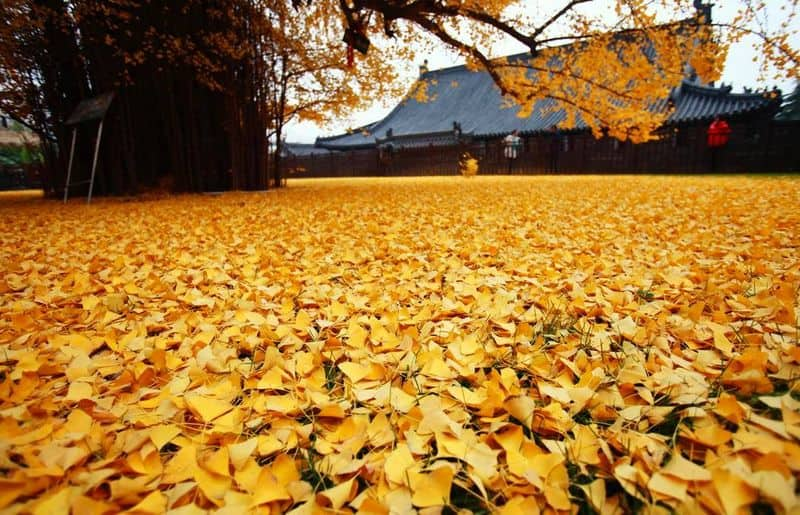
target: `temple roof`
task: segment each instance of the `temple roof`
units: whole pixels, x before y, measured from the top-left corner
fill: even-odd
[[[427,82],[427,101],[421,102],[410,96],[401,101],[384,119],[346,134],[317,139],[316,146],[336,150],[366,148],[388,142],[402,147],[450,144],[444,134],[453,134],[454,123],[460,124],[461,134],[477,137],[488,137],[504,135],[515,129],[526,135],[548,130],[565,118],[563,111],[553,111],[554,100],[548,99],[539,100],[528,118],[518,118],[519,106],[508,106],[488,73],[471,71],[463,65],[426,72],[418,79]],[[716,116],[730,117],[770,108],[779,105],[780,99],[771,99],[762,93],[731,93],[731,88],[704,86],[685,80],[667,97],[653,106],[656,111],[667,109],[671,100],[674,110],[666,123],[673,124],[712,119]],[[582,130],[587,127],[579,118],[572,129]]]
[[[319,147],[314,144],[285,142],[282,146],[282,154],[285,156],[290,156],[303,157],[313,155],[326,155],[332,153],[328,149]]]
[[[754,92],[746,93],[731,93],[731,86],[717,87],[703,86],[683,80],[681,85],[674,89],[669,97],[673,100],[675,109],[668,119],[668,123],[682,123],[700,120],[711,120],[717,116],[732,117],[772,108],[777,108],[780,104],[780,95],[771,97],[769,93]]]

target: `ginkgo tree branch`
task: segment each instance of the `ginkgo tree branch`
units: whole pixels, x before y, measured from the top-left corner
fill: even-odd
[[[482,64],[504,96],[510,96],[519,101],[529,101],[537,95],[529,91],[525,95],[520,91],[515,91],[507,87],[504,80],[497,70],[506,65],[489,59],[477,49],[463,43],[449,35],[444,29],[426,18],[420,18],[417,22],[424,28],[436,36],[444,42],[470,54]],[[540,91],[542,97],[549,98],[570,106],[580,112],[599,121],[602,125],[609,125],[608,121],[600,117],[594,112],[565,95],[559,95],[551,91],[544,92]],[[608,91],[620,97],[618,92]],[[541,69],[539,71],[551,71]]]
[[[286,117],[287,122],[295,117],[300,115],[303,112],[316,108],[326,106],[336,106],[338,102],[332,99],[320,97],[320,98],[298,105],[291,109],[287,110]]]
[[[353,8],[347,7],[345,11],[348,22],[352,17],[352,12],[359,9],[372,11],[381,13],[388,22],[395,20],[404,19],[410,21],[417,21],[428,16],[439,16],[451,18],[464,17],[491,26],[515,39],[528,47],[532,52],[536,52],[537,44],[535,37],[528,36],[511,25],[486,12],[461,5],[454,5],[428,0],[421,0],[409,3],[401,2],[401,3],[382,0],[356,0]],[[341,5],[346,5],[346,0],[340,0]],[[591,0],[576,0],[580,2]]]
[[[784,44],[778,42],[773,38],[761,31],[726,23],[711,23],[710,26],[729,30],[752,36],[761,39],[763,43],[769,47],[775,48],[779,51],[787,58],[791,60],[794,65],[795,69],[800,68],[800,54]]]
[[[570,2],[541,25],[534,30],[531,37],[534,39],[538,38],[545,30],[564,16],[571,10],[579,4],[590,2],[594,0],[571,0]]]
[[[299,68],[294,70],[287,73],[287,78],[292,79],[314,73],[327,71],[334,70],[343,70],[346,68],[344,66],[337,63],[333,64],[323,64],[315,66],[310,66],[307,68]]]
[[[606,92],[623,99],[630,100],[636,100],[636,98],[622,91],[607,86],[596,80],[594,80],[581,74],[550,68],[546,68],[535,66],[528,64],[500,63],[502,64],[492,64],[499,68],[520,68],[536,72],[547,73],[577,80],[590,86]]]
[[[454,18],[459,16],[485,23],[502,31],[527,45],[535,57],[537,44],[534,36],[527,36],[486,13],[459,6],[453,6],[427,0],[419,0],[415,2],[388,2],[377,0],[358,0],[347,9],[370,9],[379,11],[386,19],[402,19],[417,25],[447,45],[456,49],[478,62],[490,76],[503,96],[510,97],[521,103],[530,102],[534,97],[549,98],[569,107],[602,125],[608,126],[610,122],[588,105],[584,105],[573,98],[543,88],[516,87],[509,85],[500,72],[502,68],[520,67],[534,72],[547,73],[578,81],[621,100],[636,102],[643,99],[635,97],[628,91],[611,87],[583,74],[547,67],[535,66],[530,63],[521,64],[491,59],[474,45],[466,43],[448,32],[435,18],[439,17]],[[586,3],[592,0],[573,0],[543,23],[534,34],[540,35],[550,26],[579,4]],[[344,4],[346,0],[339,0]]]
[[[492,16],[487,13],[467,8],[450,8],[452,9],[443,10],[443,14],[449,15],[454,17],[462,14],[471,19],[491,26],[514,38],[528,47],[531,53],[535,53],[537,49],[538,44],[536,40],[536,35],[530,36],[524,34],[508,24]],[[580,0],[583,1],[590,1],[588,0]]]
[[[586,115],[599,121],[602,126],[609,126],[610,122],[602,118],[595,112],[586,107],[581,105],[568,96],[556,94],[549,90],[544,96],[545,98],[549,98],[570,106],[580,112]],[[534,98],[533,94],[528,96],[527,100]]]
[[[486,70],[490,75],[504,96],[510,95],[513,96],[513,92],[505,86],[502,80],[491,60],[478,49],[473,46],[468,45],[453,37],[448,33],[439,25],[425,17],[420,17],[414,21],[445,43],[471,56],[483,65]]]

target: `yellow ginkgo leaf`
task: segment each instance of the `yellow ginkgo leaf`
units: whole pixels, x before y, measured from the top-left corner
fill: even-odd
[[[688,481],[679,478],[673,475],[669,475],[659,472],[655,472],[651,477],[647,485],[647,489],[661,499],[675,499],[681,501],[685,501],[687,495]]]
[[[149,437],[157,449],[160,449],[181,433],[180,428],[175,425],[169,424],[162,425],[159,425],[149,428]]]
[[[209,472],[203,468],[198,467],[193,470],[193,477],[199,488],[210,501],[219,506],[221,505],[226,493],[230,487],[232,482],[230,476],[224,476]]]
[[[208,471],[221,476],[227,476],[230,474],[229,467],[229,453],[227,447],[221,447],[210,455],[206,457],[206,459],[201,462],[201,466]]]
[[[203,422],[210,422],[233,409],[233,407],[229,402],[204,396],[199,394],[187,394],[184,398],[187,405]]]
[[[449,503],[450,497],[450,492],[454,475],[453,470],[448,466],[441,466],[430,472],[419,472],[409,471],[410,482],[410,486],[412,493],[412,503],[416,506],[421,508],[445,505]]]
[[[353,478],[317,494],[317,503],[322,506],[331,508],[335,510],[339,510],[353,498],[358,489],[358,485]]]
[[[241,470],[258,446],[258,439],[254,437],[239,443],[231,444],[227,448],[229,453],[230,461],[236,470]]]
[[[74,382],[70,384],[67,394],[64,399],[66,401],[77,402],[86,399],[90,399],[93,395],[93,389],[91,384],[78,381],[80,382]]]
[[[194,470],[198,467],[197,458],[197,450],[193,445],[188,445],[178,450],[166,464],[164,468],[163,483],[168,484],[172,484],[179,483],[188,479],[193,478]]]
[[[130,514],[153,514],[153,515],[165,512],[167,507],[167,497],[161,492],[157,490],[147,495],[144,499],[130,509]]]
[[[711,473],[714,487],[726,515],[734,515],[740,512],[742,508],[749,505],[758,499],[758,492],[744,481],[743,479],[734,474],[723,469],[714,469]]]
[[[255,490],[253,500],[254,505],[261,505],[280,500],[288,500],[292,498],[285,486],[280,483],[268,466],[262,470],[259,476]]]
[[[686,481],[708,481],[712,479],[712,475],[709,470],[694,463],[684,458],[679,452],[675,452],[668,463],[661,469],[661,473],[667,475]]]
[[[540,512],[540,508],[538,503],[534,497],[528,497],[516,496],[511,498],[508,502],[501,507],[498,512],[501,515],[538,515]]]
[[[408,484],[408,471],[415,466],[416,462],[407,445],[403,443],[398,445],[386,458],[384,466],[384,472],[388,480],[396,484]]]
[[[68,515],[70,511],[70,506],[72,502],[80,493],[78,487],[71,487],[67,486],[59,490],[55,493],[47,496],[35,504],[32,510],[33,515]]]

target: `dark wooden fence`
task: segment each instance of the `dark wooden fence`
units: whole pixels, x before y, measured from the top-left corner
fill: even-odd
[[[659,140],[642,144],[625,143],[609,138],[596,139],[587,132],[562,133],[555,144],[550,134],[524,137],[520,157],[511,164],[511,174],[545,174],[552,173],[575,174],[612,173],[783,173],[800,172],[800,121],[748,121],[731,121],[732,132],[729,143],[714,154],[706,144],[706,125],[678,125],[664,129]],[[468,152],[479,160],[481,175],[509,174],[509,162],[503,155],[502,141],[498,139],[464,141],[461,145],[395,149],[391,154],[373,149],[315,154],[299,157],[291,156],[284,159],[285,177],[301,177],[413,176],[418,175],[454,175],[459,173],[459,157]]]
[[[28,165],[0,165],[0,190],[33,189],[41,188],[40,169],[40,165],[34,164]]]
[[[561,134],[555,145],[550,134],[524,137],[519,158],[512,163],[511,174],[671,173],[787,173],[800,172],[800,121],[743,121],[731,121],[732,134],[729,143],[714,156],[706,143],[706,125],[685,125],[669,127],[663,131],[661,140],[637,145],[606,138],[597,139],[585,132]],[[396,149],[391,154],[373,149],[284,157],[284,177],[329,177],[455,175],[459,173],[459,159],[466,152],[479,159],[481,175],[509,174],[509,162],[503,155],[502,141],[498,138],[467,141],[459,145]],[[41,188],[39,165],[13,166],[0,166],[0,190],[13,189]]]

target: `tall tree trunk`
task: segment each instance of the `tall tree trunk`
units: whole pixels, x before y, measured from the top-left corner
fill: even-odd
[[[287,58],[289,57],[285,54],[281,56],[281,70],[279,84],[279,93],[276,110],[275,123],[276,144],[273,162],[274,170],[274,187],[278,188],[282,186],[282,179],[283,179],[281,167],[282,163],[283,141],[283,131],[286,113],[288,78]]]
[[[51,188],[56,191],[63,190],[65,182],[68,151],[71,140],[71,131],[62,124],[80,100],[86,96],[89,89],[83,64],[76,40],[75,30],[68,22],[67,6],[63,0],[38,0],[33,3],[44,9],[43,40],[44,51],[39,54],[41,58],[39,65],[42,75],[42,97],[45,105],[40,108],[47,118],[41,120],[43,127],[48,127],[56,141],[59,149],[57,156],[51,154],[49,180]]]

